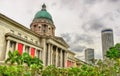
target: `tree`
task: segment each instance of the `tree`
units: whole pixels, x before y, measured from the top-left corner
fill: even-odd
[[[34,58],[32,57],[27,53],[26,52],[21,55],[19,54],[18,50],[14,51],[13,53],[10,51],[9,51],[7,60],[4,62],[7,63],[9,62],[11,64],[17,63],[17,66],[24,66],[29,69],[29,71],[31,74],[33,76],[39,73],[40,74],[42,70],[43,66],[43,63],[39,58],[35,57]],[[23,65],[26,64],[27,64],[27,66]],[[16,69],[18,68],[16,67],[15,67]],[[14,66],[13,64],[12,66]],[[28,74],[28,73],[27,72],[27,74]],[[17,75],[16,74],[16,76],[17,76]]]
[[[106,54],[106,58],[107,57],[111,59],[115,59],[120,58],[120,44],[119,43],[109,49]]]
[[[23,63],[20,55],[18,52],[18,50],[14,51],[13,54],[10,50],[8,53],[8,57],[5,61],[5,63],[11,62],[10,63],[10,64],[14,64],[15,63],[19,64],[19,65]]]

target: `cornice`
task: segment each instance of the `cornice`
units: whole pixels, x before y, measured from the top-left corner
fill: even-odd
[[[39,34],[36,33],[26,27],[19,23],[11,19],[0,13],[0,18],[12,24],[17,27],[22,28],[20,29],[24,30],[33,35],[39,37]]]
[[[62,45],[67,48],[69,48],[69,45],[59,40],[54,37],[50,36],[46,36],[47,39],[51,39]]]
[[[66,52],[72,53],[73,55],[77,55],[75,53],[69,50]]]
[[[4,36],[9,37],[13,37],[14,38],[22,41],[30,44],[40,48],[43,49],[41,46],[36,44],[31,41],[29,41],[23,38],[16,35],[10,33],[6,33],[6,35]]]

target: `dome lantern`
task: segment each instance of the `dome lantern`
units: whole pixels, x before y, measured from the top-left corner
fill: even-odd
[[[42,10],[46,10],[46,5],[44,3],[42,6]]]

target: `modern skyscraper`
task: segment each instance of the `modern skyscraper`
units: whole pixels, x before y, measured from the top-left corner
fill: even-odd
[[[113,30],[111,29],[105,29],[101,31],[102,45],[103,59],[105,58],[106,53],[109,49],[111,47],[114,45],[113,32]]]
[[[85,61],[90,64],[93,64],[94,56],[94,49],[90,48],[86,48],[88,49],[85,49]]]

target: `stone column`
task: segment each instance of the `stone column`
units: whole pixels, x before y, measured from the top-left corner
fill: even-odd
[[[43,65],[46,66],[46,39],[44,37],[42,40],[41,46],[42,44],[43,50]]]
[[[38,52],[39,53],[37,49],[35,49],[35,55],[38,59],[39,58],[38,56]]]
[[[53,50],[53,45],[51,45],[51,46],[50,50],[51,48],[50,52],[51,64],[52,66],[53,62],[52,64],[53,60],[52,62],[53,58],[52,60]]]
[[[16,42],[15,50],[18,50],[18,42]]]
[[[58,47],[56,47],[56,67],[58,67]]]
[[[64,55],[65,59],[64,60],[64,67],[67,67],[67,62],[66,64],[67,60],[67,52],[65,50]]]
[[[6,51],[6,55],[5,60],[8,58],[8,54],[10,45],[10,40],[8,40],[7,43]]]
[[[25,51],[25,45],[23,43],[23,52],[22,53],[26,52]]]
[[[50,44],[48,44],[48,65],[52,64],[50,63],[51,59],[50,57],[51,51],[50,53],[51,48],[50,50]]]
[[[29,55],[31,55],[31,49],[32,47],[30,45],[29,50]]]
[[[63,67],[63,53],[61,48],[60,53],[60,67]]]

